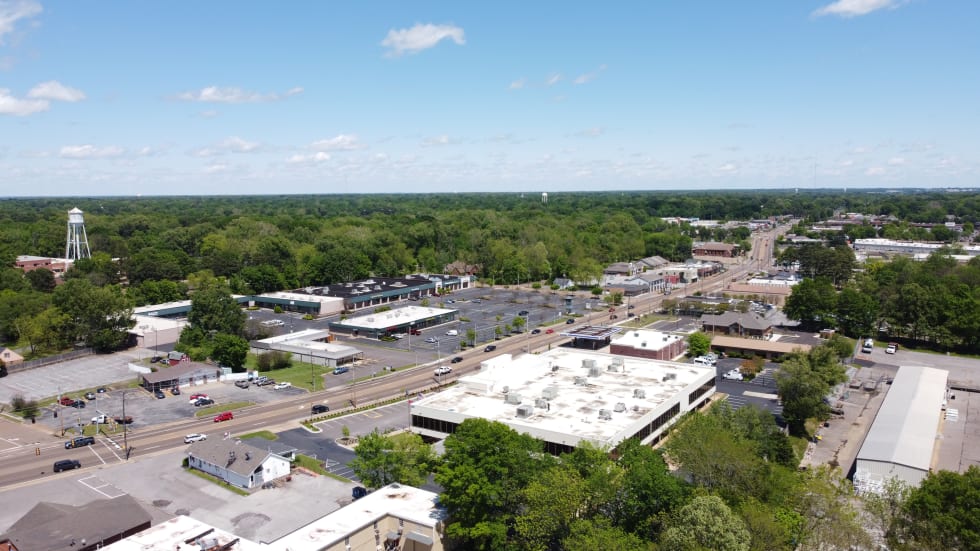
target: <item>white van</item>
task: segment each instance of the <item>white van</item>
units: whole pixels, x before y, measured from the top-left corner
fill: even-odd
[[[873,349],[874,343],[873,339],[868,338],[864,342],[862,348],[862,352],[865,353],[871,353]]]
[[[269,320],[261,322],[261,325],[267,327],[276,327],[283,326],[285,325],[283,321],[281,320],[276,319],[272,320]]]
[[[446,332],[446,336],[458,336],[458,330],[452,329],[454,330],[449,330]]]

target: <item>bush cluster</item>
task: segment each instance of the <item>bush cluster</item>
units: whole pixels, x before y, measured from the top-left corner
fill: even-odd
[[[257,356],[257,366],[260,372],[289,368],[292,364],[291,357],[291,353],[279,351],[271,351]]]

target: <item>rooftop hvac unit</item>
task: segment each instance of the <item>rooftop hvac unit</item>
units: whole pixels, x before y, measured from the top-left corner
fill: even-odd
[[[586,384],[586,378],[584,377],[578,377],[578,376],[574,378],[574,384],[578,386],[582,386]]]
[[[502,387],[501,392],[504,394],[506,394],[510,391],[509,386],[506,386],[506,385]]]
[[[634,337],[638,338],[639,337],[639,333],[637,332],[635,332],[634,335]]]
[[[644,389],[634,389],[633,397],[636,398],[640,399],[644,399],[646,398],[646,394]]]
[[[667,373],[663,376],[662,381],[664,382],[676,379],[678,374],[674,373]]]
[[[607,366],[607,370],[611,372],[618,372],[620,367],[620,366],[614,363],[611,363],[611,364]]]
[[[640,343],[640,347],[642,348],[646,348],[647,346],[647,341],[644,341]]]
[[[559,366],[557,365],[552,365],[550,366],[551,372],[556,372],[559,370]]]
[[[621,402],[618,402],[614,407],[614,411],[617,412],[625,412],[627,408],[626,407],[625,403]]]
[[[599,366],[593,365],[589,367],[589,377],[599,377],[601,373],[601,369]]]
[[[583,359],[582,363],[582,367],[590,369],[596,365],[596,363],[595,359]]]
[[[558,389],[555,385],[550,385],[545,387],[542,392],[542,396],[546,399],[550,400],[556,398],[558,393]]]
[[[517,393],[511,393],[506,395],[506,403],[516,405],[520,405],[522,401],[521,395]]]
[[[610,420],[612,419],[612,415],[610,411],[605,409],[600,409],[598,413],[599,419],[604,420]]]
[[[615,366],[620,366],[624,365],[624,358],[620,357],[613,357],[611,363]]]
[[[548,406],[548,400],[543,398],[537,398],[535,401],[535,407],[546,409]]]
[[[517,417],[522,418],[528,418],[532,416],[534,410],[533,406],[527,405],[522,405],[517,408]]]

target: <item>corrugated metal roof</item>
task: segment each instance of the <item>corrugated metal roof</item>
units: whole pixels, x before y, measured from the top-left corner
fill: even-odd
[[[948,373],[940,369],[918,366],[902,366],[899,370],[859,452],[857,459],[863,460],[889,462],[925,470],[929,470],[945,395]]]

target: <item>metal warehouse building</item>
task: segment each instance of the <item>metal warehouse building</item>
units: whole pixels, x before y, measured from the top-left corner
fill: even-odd
[[[713,367],[658,361],[580,350],[561,348],[541,354],[501,355],[483,362],[479,371],[472,375],[459,378],[458,385],[411,403],[411,430],[426,437],[442,438],[452,434],[460,423],[469,418],[480,418],[503,423],[521,433],[526,433],[544,442],[546,451],[555,455],[571,451],[584,441],[611,450],[629,438],[638,438],[645,444],[657,442],[684,413],[702,407],[715,392],[715,371]]]
[[[854,480],[855,488],[860,492],[880,492],[887,479],[896,478],[912,486],[917,486],[931,470],[931,464],[947,389],[948,372],[940,369],[917,366],[902,366],[899,370],[857,456]]]

